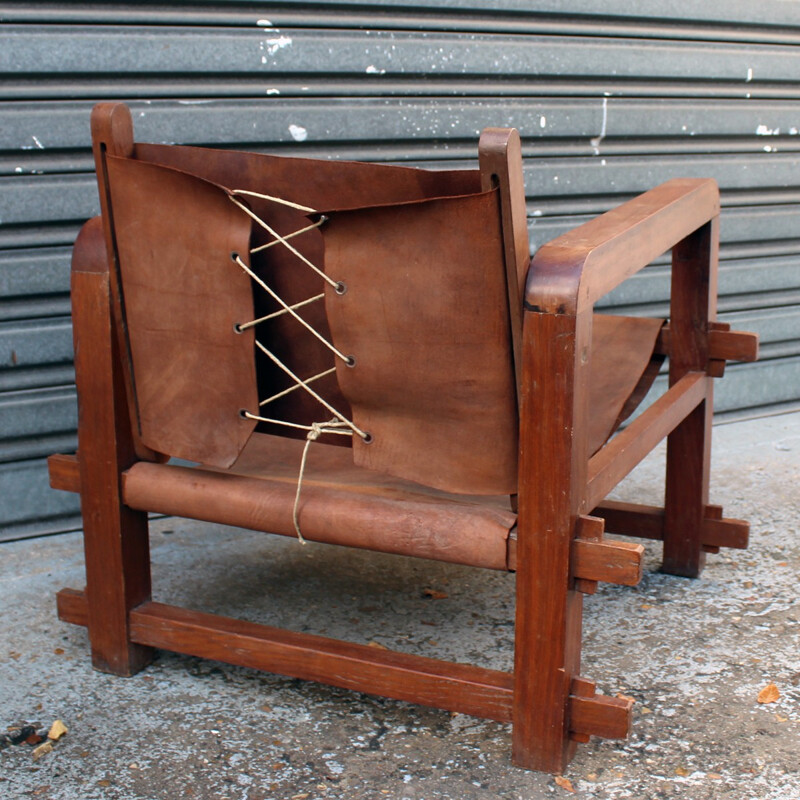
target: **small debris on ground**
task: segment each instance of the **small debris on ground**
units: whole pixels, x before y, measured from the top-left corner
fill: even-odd
[[[759,692],[757,699],[758,703],[763,704],[767,704],[775,702],[780,698],[780,693],[776,685],[772,682],[771,682]]]
[[[52,742],[48,740],[36,747],[33,751],[33,759],[37,760],[53,750],[53,746]]]
[[[560,776],[556,776],[554,779],[556,784],[563,789],[571,793],[575,793],[575,790],[571,782],[568,778]]]
[[[447,593],[437,590],[428,588],[423,590],[423,596],[433,599],[445,599],[449,596]]]
[[[62,736],[68,732],[68,729],[61,720],[58,719],[53,722],[47,735],[48,739],[55,741],[58,741]]]

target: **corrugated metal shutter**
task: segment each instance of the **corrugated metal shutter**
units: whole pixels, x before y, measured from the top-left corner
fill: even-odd
[[[76,498],[47,490],[45,455],[74,449],[75,410],[68,301],[69,249],[82,221],[98,211],[89,149],[88,112],[97,99],[124,99],[132,104],[139,138],[317,156],[456,165],[474,160],[477,134],[486,125],[515,125],[523,133],[531,235],[536,245],[635,194],[673,176],[715,176],[723,190],[721,318],[763,335],[763,360],[757,364],[731,367],[717,394],[721,411],[794,407],[800,400],[800,191],[800,4],[787,2],[727,2],[548,0],[538,2],[454,0],[313,3],[281,2],[91,4],[1,3],[0,100],[0,538],[61,529],[76,523]],[[660,311],[667,296],[666,266],[655,264],[608,301],[617,308]]]

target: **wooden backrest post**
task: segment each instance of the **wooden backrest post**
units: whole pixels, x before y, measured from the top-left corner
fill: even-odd
[[[524,291],[530,256],[520,137],[517,129],[487,128],[482,132],[479,143],[479,162],[483,192],[497,187],[499,191],[504,245],[504,255],[508,293],[509,314],[518,400],[522,368],[522,314]]]

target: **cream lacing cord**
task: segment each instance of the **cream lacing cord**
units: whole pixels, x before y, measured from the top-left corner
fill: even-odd
[[[358,435],[366,442],[371,442],[371,436],[338,411],[309,385],[314,382],[337,371],[335,366],[305,379],[298,376],[260,341],[256,338],[255,345],[262,352],[294,382],[290,387],[259,401],[259,409],[296,390],[303,389],[333,415],[328,422],[317,422],[307,425],[266,417],[244,409],[240,412],[244,418],[305,430],[307,434],[301,460],[293,509],[293,523],[298,539],[302,544],[306,543],[299,526],[298,514],[300,497],[309,446],[323,434]],[[237,199],[237,195],[255,197],[284,205],[307,213],[315,210],[280,198],[245,190],[233,190],[228,196],[236,205],[272,236],[273,240],[250,250],[251,254],[257,253],[276,245],[282,245],[316,273],[340,295],[347,290],[343,283],[334,281],[291,244],[289,240],[324,224],[325,216],[305,227],[286,235],[279,234],[247,206]],[[354,357],[345,355],[315,329],[295,311],[299,308],[324,299],[324,292],[297,303],[289,305],[263,280],[248,266],[238,253],[231,253],[232,260],[280,306],[279,310],[257,319],[235,325],[235,330],[239,333],[269,320],[288,314],[312,334],[338,358],[351,367],[356,363]]]

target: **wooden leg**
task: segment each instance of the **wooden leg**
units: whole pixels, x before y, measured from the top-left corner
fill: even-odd
[[[120,675],[131,675],[151,661],[151,648],[132,644],[129,632],[129,611],[150,598],[149,545],[146,513],[127,509],[121,501],[120,473],[135,460],[124,383],[112,328],[109,278],[100,225],[88,223],[76,244],[72,276],[72,292],[76,378],[79,401],[79,446],[80,480],[87,582],[88,623],[93,665],[100,670]]]
[[[664,528],[664,544],[662,572],[687,577],[699,577],[706,562],[702,539],[705,513],[708,502],[712,411],[713,403],[711,396],[706,398],[668,438]],[[709,383],[709,396],[713,385]]]
[[[713,390],[709,382],[706,398],[668,437],[665,507],[663,572],[688,577],[699,577],[704,565],[703,527],[708,501]],[[709,359],[709,333],[716,310],[719,229],[716,217],[673,248],[671,305],[670,386],[674,384],[690,370],[706,371]]]
[[[576,591],[570,573],[570,554],[585,491],[587,456],[583,422],[588,416],[584,373],[588,373],[586,354],[591,335],[591,318],[528,312],[525,316],[525,340],[539,343],[539,347],[525,347],[521,405],[521,431],[519,515],[516,586],[515,679],[513,721],[513,760],[518,766],[549,772],[562,772],[576,749],[569,730],[569,698],[573,680],[579,674],[583,595]]]

